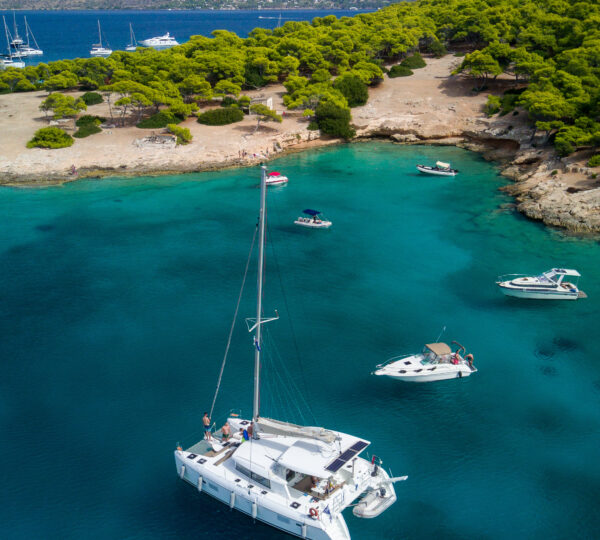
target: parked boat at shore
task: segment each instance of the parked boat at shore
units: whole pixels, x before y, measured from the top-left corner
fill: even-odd
[[[403,381],[414,382],[426,382],[467,377],[478,370],[473,366],[473,354],[465,354],[465,347],[454,341],[452,343],[457,345],[457,349],[454,353],[448,344],[442,342],[426,344],[422,352],[418,354],[398,356],[392,358],[377,367],[373,374],[380,376],[386,376]]]
[[[537,276],[529,276],[522,274],[510,274],[499,277],[496,283],[505,295],[519,298],[538,299],[573,300],[588,297],[585,293],[578,288],[578,282],[580,274],[577,270],[558,268],[554,268]],[[567,277],[574,278],[574,283],[563,281]]]
[[[417,165],[417,170],[422,173],[435,175],[446,176],[455,176],[459,171],[451,168],[449,163],[437,161],[435,166]]]

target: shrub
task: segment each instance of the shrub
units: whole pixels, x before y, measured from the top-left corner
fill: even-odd
[[[85,124],[80,127],[73,135],[73,137],[80,138],[84,138],[91,135],[98,133],[102,131],[96,124],[92,123],[90,124]]]
[[[334,81],[334,88],[340,91],[347,100],[350,107],[354,107],[360,105],[364,105],[368,99],[368,90],[367,86],[358,76],[350,74],[343,74]]]
[[[596,167],[600,166],[600,153],[591,157],[589,161],[588,162],[588,166],[591,167]]]
[[[389,70],[388,77],[392,78],[399,77],[409,76],[413,74],[412,70],[404,66],[400,65],[395,65]]]
[[[430,44],[428,48],[429,52],[433,54],[436,58],[440,58],[448,54],[448,51],[442,42],[435,40]]]
[[[76,126],[81,127],[85,126],[90,125],[98,126],[106,120],[105,118],[93,115],[84,115],[79,118],[75,121]]]
[[[403,60],[400,65],[407,68],[412,69],[417,69],[425,67],[427,63],[423,59],[420,53],[416,52],[413,56],[408,57]]]
[[[314,131],[319,130],[319,126],[315,120],[310,121],[310,122],[307,127],[308,130],[312,130]]]
[[[555,169],[551,171],[551,176],[556,176],[558,174],[558,170]]]
[[[61,129],[56,127],[45,127],[47,128],[42,128],[36,131],[33,138],[25,145],[29,148],[33,148],[36,147],[54,149],[68,147],[72,145],[74,141],[72,137]]]
[[[348,108],[341,107],[331,102],[322,102],[316,107],[315,114],[315,120],[321,132],[334,137],[340,137],[348,140],[355,136],[355,131],[350,125],[351,114]]]
[[[220,103],[221,107],[228,107],[234,105],[238,106],[238,103],[235,98],[234,98],[230,96],[225,96]]]
[[[501,100],[499,97],[492,95],[488,95],[487,103],[485,104],[484,109],[487,116],[490,117],[499,112],[501,108]]]
[[[458,51],[456,52],[455,52],[453,56],[456,57],[463,57],[467,54],[464,52]]]
[[[150,129],[163,128],[167,127],[168,124],[177,124],[183,121],[183,118],[168,111],[161,111],[143,120],[137,124],[138,128]]]
[[[102,95],[96,92],[85,92],[81,97],[81,98],[87,106],[98,104],[103,102],[103,98]]]
[[[177,144],[183,145],[189,143],[192,139],[191,131],[187,128],[180,127],[175,124],[169,124],[167,127],[170,133],[176,135],[177,139]]]
[[[227,107],[229,108],[213,109],[208,111],[198,116],[198,122],[207,125],[225,125],[241,121],[244,116],[243,112],[237,108]]]

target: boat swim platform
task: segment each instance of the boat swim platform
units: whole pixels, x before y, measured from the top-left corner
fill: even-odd
[[[579,290],[577,299],[583,299],[588,298],[588,296],[584,291],[580,291]]]

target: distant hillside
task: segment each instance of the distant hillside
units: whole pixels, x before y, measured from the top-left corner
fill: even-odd
[[[304,8],[327,9],[347,9],[351,8],[368,9],[382,7],[394,3],[390,0],[0,0],[0,9],[20,9],[43,10],[76,9],[215,9],[283,9]]]

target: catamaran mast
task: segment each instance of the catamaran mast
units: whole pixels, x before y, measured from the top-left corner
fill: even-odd
[[[99,40],[99,47],[102,48],[102,42],[101,33],[101,29],[99,20],[96,22],[98,22]]]
[[[254,338],[255,350],[254,396],[253,409],[253,418],[254,422],[258,422],[260,402],[260,370],[261,336],[262,296],[263,279],[264,257],[265,231],[266,203],[266,171],[267,167],[263,164],[261,174],[261,193],[260,195],[261,199],[259,219],[259,243],[258,266],[257,289],[257,308],[255,334]],[[256,433],[256,428],[253,433]]]

